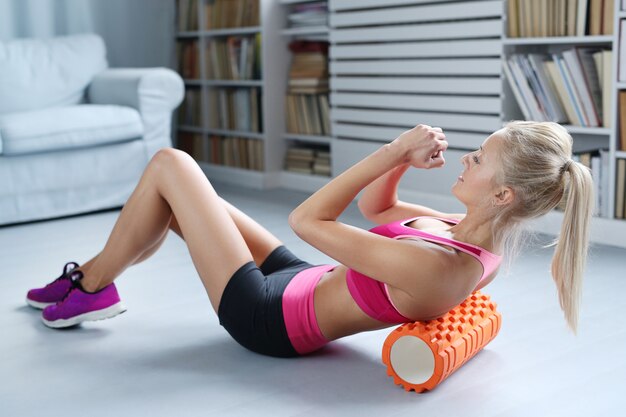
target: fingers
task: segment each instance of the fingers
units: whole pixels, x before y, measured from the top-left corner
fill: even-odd
[[[443,151],[440,150],[435,154],[430,157],[427,168],[436,168],[444,166],[445,162],[445,158],[443,156]]]

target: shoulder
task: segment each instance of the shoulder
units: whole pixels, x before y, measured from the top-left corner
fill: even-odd
[[[433,209],[429,207],[398,201],[395,205],[382,212],[374,214],[370,214],[365,218],[374,223],[380,225],[390,223],[401,220],[418,217],[431,217],[455,220],[461,221],[465,217],[465,213],[449,213]]]

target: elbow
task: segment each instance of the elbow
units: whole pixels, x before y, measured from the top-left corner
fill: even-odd
[[[297,233],[296,226],[297,228],[298,222],[298,216],[297,209],[295,209],[289,214],[288,219],[288,223],[292,230]]]
[[[358,200],[357,205],[359,209],[360,212],[364,218],[370,221],[372,221],[373,216],[374,218],[374,213],[372,213],[370,209],[367,206],[363,198],[362,198]]]
[[[302,237],[302,232],[306,225],[309,220],[300,207],[295,208],[289,215],[288,219],[288,223],[291,229],[295,232],[297,236]]]

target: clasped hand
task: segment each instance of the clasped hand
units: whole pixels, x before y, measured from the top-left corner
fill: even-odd
[[[404,132],[391,143],[402,155],[402,163],[408,163],[417,168],[422,168],[429,169],[443,166],[445,162],[443,155],[448,146],[445,135],[441,128],[420,124],[413,128]]]

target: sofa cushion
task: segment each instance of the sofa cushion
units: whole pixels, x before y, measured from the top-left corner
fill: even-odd
[[[43,39],[17,39],[6,41],[0,41],[0,114],[51,107],[77,104],[83,101],[84,92],[94,75],[107,68],[105,45],[99,36],[92,34],[85,34]]]
[[[136,110],[129,107],[110,105],[79,105],[72,106],[6,114],[0,116],[0,139],[2,143],[2,154],[7,156],[93,146],[136,139],[140,139],[143,134],[143,127],[139,114]]]

